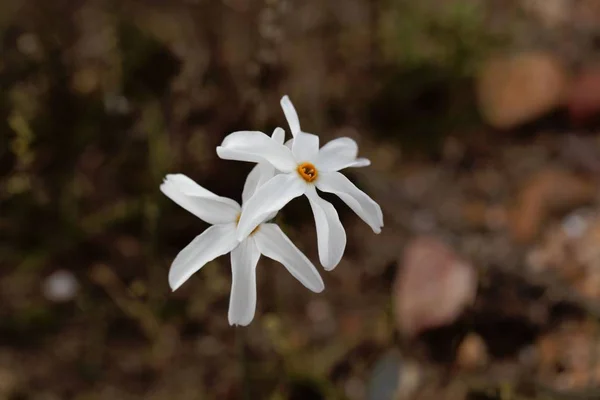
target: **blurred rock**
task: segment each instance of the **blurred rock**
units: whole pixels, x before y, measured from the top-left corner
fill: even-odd
[[[475,369],[483,367],[489,362],[489,356],[487,346],[482,337],[475,333],[470,333],[462,341],[457,350],[456,362],[461,368],[470,369]]]
[[[424,236],[415,239],[407,244],[403,255],[402,269],[398,275],[394,284],[393,294],[396,322],[400,331],[404,334],[409,336],[417,334],[427,329],[445,325],[454,321],[462,311],[465,306],[473,301],[476,293],[477,283],[477,273],[470,263],[458,256],[454,250],[436,238]]]
[[[452,164],[456,164],[460,163],[463,159],[466,153],[466,147],[464,143],[453,136],[449,136],[444,140],[442,148],[442,156],[445,161]]]
[[[487,222],[486,218],[487,212],[487,204],[483,201],[477,200],[466,202],[462,205],[462,217],[469,227],[476,229],[479,229],[487,227]]]
[[[568,81],[568,75],[561,62],[552,55],[541,52],[526,52],[520,54],[494,57],[485,62],[480,71],[477,81],[477,93],[480,111],[487,122],[494,127],[500,129],[508,129],[533,120],[552,110],[564,102]]]
[[[331,304],[328,301],[320,299],[315,299],[310,301],[309,301],[306,307],[306,313],[311,324],[313,335],[320,338],[329,337],[335,333],[336,329],[336,321],[334,317]]]
[[[96,68],[90,67],[78,69],[73,75],[71,85],[73,90],[78,93],[83,95],[87,95],[99,89],[100,83],[100,73]]]
[[[526,259],[527,266],[532,272],[541,273],[550,269],[559,271],[564,270],[563,266],[568,263],[567,248],[569,244],[568,237],[563,230],[553,227],[546,232],[540,244],[528,252]]]
[[[541,337],[537,342],[537,348],[539,352],[540,370],[541,381],[557,390],[580,390],[590,387],[590,383],[597,378],[595,369],[591,367],[599,354],[600,346],[595,335],[597,330],[595,323],[583,321],[572,320],[563,322],[553,331]],[[559,365],[560,369],[555,368]]]
[[[600,250],[598,246],[600,239],[600,219],[596,214],[586,210],[578,210],[565,217],[560,225],[551,227],[544,236],[539,245],[532,249],[527,256],[527,263],[529,268],[537,274],[548,270],[554,273],[585,298],[594,299],[600,299]]]
[[[398,351],[390,350],[377,361],[369,378],[367,388],[367,400],[394,400],[399,387],[401,374],[403,372],[401,356]]]
[[[418,233],[428,233],[434,230],[438,224],[435,215],[431,211],[427,210],[415,210],[412,214],[411,222],[411,226],[414,231]]]
[[[572,134],[565,137],[560,145],[560,154],[565,163],[578,169],[578,170],[600,176],[600,144],[597,137],[586,137]]]
[[[421,365],[416,362],[407,360],[402,364],[402,368],[396,393],[397,397],[393,400],[406,400],[413,399],[416,393],[424,382],[425,380],[423,368]]]
[[[76,295],[79,288],[79,284],[76,278],[70,271],[64,270],[58,270],[47,277],[43,283],[42,290],[45,297],[49,300],[55,302],[64,302],[72,300]]]
[[[567,211],[582,205],[592,202],[596,196],[597,190],[597,184],[592,180],[565,170],[554,168],[549,168],[536,173],[523,188],[518,195],[517,203],[511,214],[510,222],[513,238],[520,242],[529,242],[536,237],[542,224],[551,213]]]
[[[10,398],[14,398],[15,393],[18,388],[19,384],[19,378],[16,372],[13,371],[9,368],[4,367],[0,367],[0,396],[7,399]]]
[[[517,357],[519,363],[523,366],[530,368],[535,368],[539,364],[540,360],[540,355],[538,349],[535,345],[531,344],[524,347],[519,350]]]
[[[576,23],[579,30],[588,33],[595,32],[600,23],[600,3],[596,0],[578,0],[578,1],[570,3],[572,9],[571,10],[572,20]]]
[[[600,217],[593,215],[586,216],[580,215],[581,221],[580,220],[579,235],[574,238],[580,239],[574,242],[574,255],[577,262],[590,268],[600,271],[600,246],[597,245],[600,243]]]
[[[585,216],[581,213],[576,213],[568,214],[563,220],[562,225],[562,229],[564,233],[568,238],[573,239],[577,239],[583,236],[589,226],[590,218]]]
[[[600,299],[600,271],[589,271],[585,276],[580,278],[575,284],[575,288],[583,297],[596,300]]]
[[[487,208],[485,217],[487,228],[491,230],[498,230],[502,229],[506,226],[508,218],[506,208],[500,205],[494,205]]]
[[[351,378],[346,381],[344,386],[344,390],[346,397],[350,400],[360,400],[365,398],[366,389],[364,383],[361,379],[355,378]]]
[[[570,87],[568,94],[568,108],[571,118],[577,123],[585,122],[600,113],[600,65],[596,65],[588,68],[580,73],[574,80]]]
[[[125,115],[131,111],[131,106],[128,99],[124,96],[112,93],[105,93],[104,98],[104,106],[107,113],[117,115]]]
[[[133,258],[140,255],[141,251],[142,251],[142,247],[139,241],[135,237],[123,235],[116,238],[115,245],[119,252],[125,257],[129,258]]]
[[[565,25],[571,17],[572,3],[568,0],[524,0],[523,3],[524,9],[538,19],[548,28],[555,29]]]
[[[42,51],[42,47],[38,37],[32,33],[24,33],[18,37],[17,42],[17,47],[20,52],[30,57],[38,59],[41,58]]]

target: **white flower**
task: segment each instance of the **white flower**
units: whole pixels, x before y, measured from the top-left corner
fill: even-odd
[[[217,150],[218,155],[224,159],[263,163],[268,162],[281,173],[276,175],[262,185],[246,203],[237,228],[238,239],[245,237],[270,214],[278,211],[294,198],[305,194],[309,200],[314,216],[316,225],[320,262],[328,270],[333,269],[340,261],[346,247],[346,235],[335,208],[328,202],[320,198],[315,189],[335,194],[339,197],[364,221],[370,226],[375,233],[379,233],[383,225],[383,216],[380,206],[338,171],[344,168],[369,165],[369,161],[365,159],[357,159],[358,147],[355,141],[349,138],[341,138],[330,141],[319,149],[319,140],[318,136],[301,131],[296,112],[288,98],[284,96],[282,105],[294,137],[289,147],[261,132],[253,131],[245,131],[235,132],[227,136]]]
[[[265,160],[261,160],[251,171],[246,179],[242,196],[242,201],[244,204],[255,191],[255,189],[261,186],[270,179],[277,173],[276,169],[268,162]],[[285,137],[285,131],[281,128],[276,128],[271,137],[272,141],[280,145],[284,143]],[[274,217],[273,216],[264,220],[268,220]]]
[[[239,241],[236,232],[236,226],[242,209],[237,202],[228,198],[218,196],[205,189],[183,174],[173,174],[166,177],[160,188],[162,192],[179,205],[206,222],[212,225],[196,238],[176,256],[169,273],[169,284],[174,291],[207,263],[224,254],[231,252],[232,283],[228,316],[229,324],[248,325],[254,317],[256,306],[256,266],[261,254],[281,263],[293,276],[309,289],[315,292],[321,292],[324,288],[323,282],[315,267],[307,258],[274,223],[261,223]],[[252,196],[262,178],[258,164],[246,181],[242,196],[244,201]]]
[[[370,161],[366,158],[357,158],[358,146],[355,141],[350,138],[344,137],[332,141],[328,143],[319,150],[323,153],[322,158],[327,158],[332,155],[345,158],[343,163],[338,170],[349,167],[365,167],[370,165]],[[283,110],[292,135],[294,138],[301,130],[299,120],[296,110],[288,96],[284,95],[280,101],[281,106]],[[284,144],[292,150],[293,138]]]

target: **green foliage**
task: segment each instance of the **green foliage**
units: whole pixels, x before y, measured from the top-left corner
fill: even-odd
[[[466,0],[457,0],[448,2],[422,1],[393,0],[383,9],[380,30],[382,47],[386,59],[392,63],[408,68],[413,68],[424,65],[434,65],[439,68],[451,70],[459,75],[471,75],[482,58],[492,48],[500,44],[501,40],[490,32],[487,26],[483,3]]]
[[[370,105],[369,112],[372,124],[380,134],[399,140],[406,150],[418,150],[430,154],[439,150],[445,136],[449,133],[464,132],[480,122],[477,114],[473,86],[473,78],[479,65],[489,52],[503,45],[503,39],[490,31],[488,27],[485,3],[468,0],[454,0],[441,2],[432,0],[425,0],[417,2],[405,0],[389,0],[381,11],[379,23],[379,36],[384,66],[381,76],[382,85]]]

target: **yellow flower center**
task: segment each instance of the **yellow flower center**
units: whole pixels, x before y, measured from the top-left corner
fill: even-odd
[[[297,170],[298,174],[307,182],[312,182],[316,180],[318,176],[318,172],[316,168],[313,164],[308,162],[304,162],[304,163],[298,165]]]

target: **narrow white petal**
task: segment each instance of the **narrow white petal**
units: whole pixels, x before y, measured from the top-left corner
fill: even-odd
[[[357,167],[366,166],[365,163],[369,161],[361,158],[357,159],[358,149],[358,145],[353,139],[346,137],[342,137],[333,140],[327,143],[319,150],[316,165],[318,169],[326,172],[333,171],[338,171],[344,168],[351,167]]]
[[[371,165],[371,161],[369,159],[365,158],[357,158],[355,161],[346,166],[347,167],[351,167],[355,168],[362,167],[366,167]]]
[[[251,171],[248,176],[245,182],[242,195],[242,202],[243,204],[248,201],[255,192],[257,188],[261,186],[269,180],[275,175],[275,168],[270,164],[263,162],[256,165]]]
[[[223,159],[251,162],[266,162],[270,163],[276,168],[281,171],[288,172],[297,167],[292,154],[287,147],[261,132],[255,131],[240,131],[229,134],[217,148],[217,154]]]
[[[293,144],[294,139],[292,138],[285,142],[285,146],[289,148],[291,150],[292,150]]]
[[[380,233],[383,222],[383,216],[381,208],[377,203],[366,194],[355,186],[349,179],[339,172],[327,172],[320,175],[316,185],[319,190],[336,194],[339,197],[365,222],[370,226],[375,233]]]
[[[239,204],[233,200],[225,197],[218,196],[202,187],[188,177],[182,174],[172,174],[166,176],[165,181],[160,185],[160,190],[168,197],[180,206],[209,224],[221,224],[234,222],[241,211]]]
[[[332,270],[337,266],[341,259],[345,250],[346,244],[346,234],[343,226],[335,209],[332,204],[319,197],[312,185],[306,192],[308,198],[314,215],[317,234],[319,257],[321,263],[326,270]]]
[[[331,156],[332,155],[341,155],[347,158],[351,159],[355,159],[358,153],[358,145],[354,139],[347,137],[340,137],[332,140],[328,142],[321,148],[319,153],[325,155]]]
[[[259,188],[249,200],[244,205],[237,229],[237,235],[240,241],[246,238],[259,224],[263,222],[273,213],[278,211],[294,198],[304,194],[307,184],[294,172],[289,174],[280,174],[275,176]]]
[[[285,141],[285,132],[282,128],[278,127],[274,130],[274,131],[271,137],[276,143],[283,145]]]
[[[200,269],[207,263],[222,255],[232,251],[238,244],[235,233],[235,223],[230,223],[211,226],[198,236],[187,246],[179,253],[173,262],[168,277],[170,286],[174,291],[190,278],[189,277]]]
[[[260,225],[259,229],[254,235],[259,251],[265,256],[283,264],[290,273],[307,288],[318,293],[324,290],[324,284],[322,279],[315,267],[309,260],[293,243],[276,224],[269,223]]]
[[[338,163],[332,168],[330,163],[329,167],[324,168],[317,162],[316,166],[319,171],[328,172],[336,172],[343,169],[348,168],[356,168],[370,166],[371,164],[370,160],[365,158],[356,158],[356,159],[344,163],[342,162]]]
[[[303,132],[299,132],[294,138],[292,145],[292,149],[293,155],[297,163],[306,162],[316,162],[319,151],[319,136],[312,134]]]
[[[300,126],[298,115],[291,101],[287,95],[284,95],[281,100],[280,103],[284,113],[287,121],[289,125],[292,136],[296,136],[297,133],[301,131]]]
[[[260,253],[253,238],[249,238],[240,243],[231,253],[232,283],[228,315],[229,324],[247,326],[253,319],[255,314],[257,297],[256,278],[256,269],[257,263],[260,257]]]

